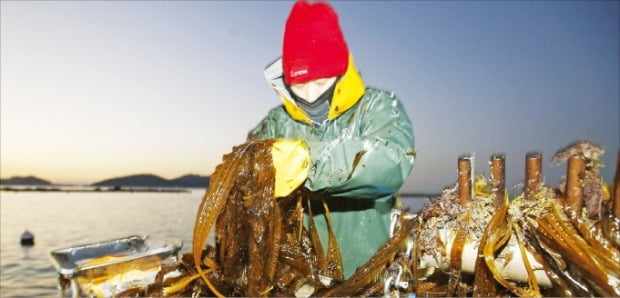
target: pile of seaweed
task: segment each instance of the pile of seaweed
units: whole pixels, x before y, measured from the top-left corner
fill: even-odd
[[[313,224],[303,225],[304,209],[312,200],[322,202],[329,224],[329,207],[321,197],[299,190],[284,198],[273,198],[274,170],[271,158],[272,140],[250,142],[234,147],[217,168],[198,210],[194,231],[193,252],[184,255],[178,264],[162,268],[153,284],[145,288],[130,289],[119,296],[378,296],[383,295],[396,296],[409,294],[439,296],[620,296],[620,159],[612,191],[599,175],[601,148],[588,142],[578,142],[557,153],[552,160],[556,163],[569,162],[566,181],[554,188],[543,184],[539,170],[526,178],[524,192],[510,200],[503,184],[503,175],[492,175],[489,179],[459,171],[459,183],[447,189],[417,216],[404,210],[394,209],[391,237],[364,266],[358,268],[350,278],[344,280],[338,245],[331,231],[325,253]],[[213,228],[216,236],[215,246],[205,245],[206,239]],[[474,178],[461,179],[466,173]]]
[[[566,178],[555,189],[542,182],[540,169],[535,169],[524,181],[524,191],[509,201],[505,188],[498,191],[492,187],[497,182],[479,175],[474,179],[471,199],[463,200],[459,191],[464,185],[457,185],[451,189],[446,189],[442,195],[418,216],[419,224],[416,234],[416,253],[418,257],[412,264],[417,275],[415,291],[417,295],[454,296],[620,296],[620,154],[618,162],[614,188],[612,192],[599,174],[602,148],[589,142],[577,142],[558,152],[551,158],[554,165],[568,161]]]

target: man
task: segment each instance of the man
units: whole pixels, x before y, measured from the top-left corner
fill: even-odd
[[[331,216],[331,222],[341,253],[345,278],[349,277],[375,253],[389,238],[390,211],[394,204],[394,194],[402,185],[412,169],[415,156],[412,126],[401,104],[393,93],[365,86],[355,66],[339,25],[337,15],[329,4],[322,2],[311,3],[300,1],[294,4],[285,26],[282,57],[267,67],[265,71],[266,78],[284,103],[275,108],[250,132],[248,139],[277,139],[272,153],[276,172],[275,196],[285,196],[302,184],[309,191],[325,196]],[[317,204],[311,211],[325,251],[328,240],[327,225],[323,207]]]

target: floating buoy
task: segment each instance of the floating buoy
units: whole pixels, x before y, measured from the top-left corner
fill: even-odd
[[[27,230],[23,232],[20,239],[20,242],[22,246],[33,246],[34,244],[34,235],[29,231]]]

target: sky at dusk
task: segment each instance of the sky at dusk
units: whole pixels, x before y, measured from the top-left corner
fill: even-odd
[[[0,6],[0,177],[32,175],[58,183],[81,184],[124,175],[150,173],[171,179],[188,173],[210,175],[225,153],[245,141],[247,133],[280,101],[263,77],[263,68],[280,55],[284,25],[293,1],[1,1]],[[566,166],[550,167],[551,155],[574,141],[587,139],[605,148],[603,175],[608,182],[613,178],[620,140],[620,1],[334,1],[345,36],[366,85],[391,90],[401,99],[414,126],[417,161],[402,191],[436,193],[455,182],[458,156],[474,154],[476,172],[488,174],[488,159],[493,153],[505,153],[507,185],[515,188],[523,180],[525,155],[529,152],[542,152],[546,183],[556,186]]]

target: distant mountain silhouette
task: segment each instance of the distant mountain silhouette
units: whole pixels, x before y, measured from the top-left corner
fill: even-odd
[[[185,175],[175,179],[170,180],[170,181],[174,186],[187,187],[197,187],[206,188],[209,184],[210,179],[206,176],[202,176],[190,174],[189,175]]]
[[[32,176],[23,177],[17,176],[16,176],[6,179],[0,179],[0,184],[3,185],[52,185],[49,181]]]
[[[153,174],[139,174],[137,175],[133,175],[108,179],[91,184],[93,186],[114,186],[137,187],[189,187],[206,188],[209,183],[209,177],[205,176],[191,175],[187,175],[177,178],[169,180]]]
[[[112,178],[108,179],[98,182],[91,184],[94,186],[129,186],[138,187],[167,186],[171,186],[169,181],[161,177],[155,175],[149,174],[140,174],[134,175]]]

